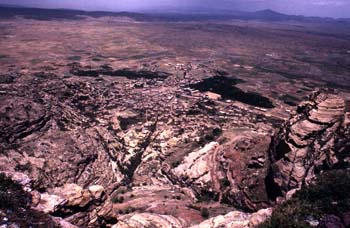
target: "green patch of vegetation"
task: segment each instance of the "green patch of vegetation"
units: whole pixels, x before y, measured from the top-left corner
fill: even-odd
[[[172,199],[177,200],[181,200],[181,196],[177,195],[176,196],[172,196]]]
[[[137,209],[132,207],[128,207],[123,210],[119,210],[118,213],[121,214],[126,214],[133,213],[137,211]]]
[[[116,197],[112,198],[112,203],[116,204],[119,203],[123,203],[124,201],[124,197],[122,196],[118,197]]]
[[[231,184],[229,180],[227,179],[221,179],[220,182],[220,186],[224,188],[225,190],[226,187],[230,187]]]
[[[206,208],[202,208],[201,211],[201,216],[206,219],[208,218],[210,214],[209,215],[209,210]]]
[[[237,84],[241,83],[240,79],[225,77],[227,76],[218,75],[217,76],[205,79],[200,82],[193,84],[189,85],[190,88],[198,90],[201,92],[213,92],[221,95],[222,99],[227,100],[234,100],[250,105],[262,108],[270,109],[275,107],[270,99],[259,94],[255,92],[246,92],[235,86]]]
[[[16,165],[15,170],[18,171],[24,172],[25,171],[32,171],[32,167],[30,163],[27,163],[23,165],[19,164]]]
[[[219,195],[217,193],[208,191],[206,190],[202,190],[199,198],[198,199],[199,202],[206,202],[217,201],[219,199]]]
[[[312,227],[305,221],[309,218],[313,218],[319,220],[325,215],[330,215],[341,216],[341,214],[350,211],[350,171],[346,170],[337,170],[333,171],[329,171],[321,175],[319,175],[315,183],[303,188],[299,191],[288,201],[276,207],[270,219],[258,227],[261,228],[287,228],[291,227],[300,228],[305,228]]]

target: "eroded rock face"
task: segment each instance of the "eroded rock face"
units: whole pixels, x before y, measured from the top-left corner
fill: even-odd
[[[208,219],[197,225],[190,227],[191,228],[248,228],[255,227],[266,220],[266,219],[270,217],[272,213],[272,208],[267,208],[269,209],[263,209],[258,211],[258,212],[251,214],[238,211],[233,211],[225,215],[222,215]]]
[[[270,172],[268,179],[270,186],[270,194],[274,197],[287,192],[292,189],[299,188],[302,183],[307,183],[313,179],[315,174],[327,169],[340,168],[344,168],[349,167],[350,127],[346,122],[345,109],[345,104],[342,98],[335,95],[316,92],[311,96],[309,101],[304,102],[300,104],[295,115],[281,128],[280,132],[276,134],[270,152],[270,157],[272,162]]]
[[[270,183],[265,181],[271,162],[273,167],[273,182],[280,183],[279,188],[284,188],[289,179],[300,174],[298,169],[293,170],[292,177],[287,175],[289,164],[304,168],[301,173],[317,172],[324,160],[334,166],[346,165],[346,143],[347,129],[342,119],[344,104],[337,98],[329,95],[324,99],[319,95],[299,108],[299,114],[287,124],[273,142],[269,159],[269,151],[273,129],[282,120],[272,117],[273,109],[257,109],[242,103],[221,100],[214,94],[193,90],[188,87],[198,82],[190,78],[163,77],[157,78],[139,75],[130,78],[126,76],[103,74],[93,77],[68,76],[64,77],[51,73],[38,72],[34,74],[24,74],[16,77],[16,83],[0,84],[2,90],[0,102],[0,172],[17,173],[12,177],[24,185],[32,194],[32,208],[61,218],[60,222],[85,227],[99,227],[116,225],[120,227],[147,226],[166,227],[170,224],[176,227],[191,227],[209,218],[216,218],[228,225],[256,223],[263,220],[263,216],[247,214],[270,206],[268,194]],[[311,163],[315,162],[316,166],[291,162],[283,159],[285,154],[302,153],[306,154],[302,159]],[[310,150],[318,151],[315,157],[308,158]],[[203,216],[202,209],[208,210],[208,215]],[[296,182],[306,179],[306,175]],[[233,212],[229,216],[219,216]]]
[[[188,155],[179,166],[173,170],[174,175],[178,177],[185,185],[188,184],[193,189],[195,189],[198,195],[203,198],[208,197],[214,198],[220,202],[226,202],[246,210],[255,210],[267,206],[268,200],[265,188],[265,180],[267,164],[266,163],[267,155],[266,151],[268,150],[270,139],[266,136],[251,132],[243,132],[233,135],[229,142],[221,144],[214,142],[209,143],[203,148]]]

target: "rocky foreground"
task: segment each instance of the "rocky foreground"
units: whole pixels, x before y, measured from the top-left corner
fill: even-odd
[[[176,227],[210,228],[221,227],[255,227],[270,216],[276,204],[291,196],[299,187],[312,183],[318,173],[334,169],[348,169],[350,162],[350,119],[344,99],[330,92],[316,92],[298,106],[290,119],[284,122],[266,111],[274,108],[273,102],[267,98],[255,93],[246,92],[234,86],[240,81],[230,81],[228,76],[217,71],[211,80],[217,88],[209,87],[207,81],[194,81],[185,77],[173,78],[166,72],[115,70],[105,66],[96,69],[84,68],[73,63],[70,74],[63,77],[41,72],[35,74],[7,75],[2,77],[0,87],[0,172],[21,184],[24,194],[30,195],[22,209],[42,213],[27,226],[36,227],[111,227],[115,228]],[[10,210],[2,206],[0,210],[0,227],[16,227],[26,222],[12,214],[22,210]],[[232,82],[229,88],[219,83]],[[237,101],[224,100],[228,97]],[[0,194],[7,194],[5,189]]]

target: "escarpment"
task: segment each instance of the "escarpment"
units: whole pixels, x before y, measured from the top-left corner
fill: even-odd
[[[268,180],[271,185],[270,193],[272,198],[285,193],[292,189],[300,188],[302,184],[307,184],[312,181],[316,174],[332,169],[345,169],[349,168],[350,137],[350,129],[348,113],[346,111],[344,99],[336,95],[317,92],[315,92],[308,101],[302,102],[298,107],[295,114],[284,124],[274,138],[269,152],[271,163]]]

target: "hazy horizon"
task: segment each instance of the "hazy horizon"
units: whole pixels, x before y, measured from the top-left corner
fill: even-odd
[[[345,17],[350,18],[350,1],[346,0],[313,0],[306,2],[302,0],[219,0],[163,0],[120,0],[116,1],[110,0],[102,0],[98,1],[86,0],[76,0],[74,1],[62,0],[58,2],[51,0],[0,0],[0,4],[11,4],[36,7],[49,8],[64,8],[88,10],[126,11],[137,11],[135,12],[155,10],[159,11],[184,10],[229,10],[252,11],[256,11],[265,9],[269,9],[287,14],[311,16],[331,17],[338,18]]]

